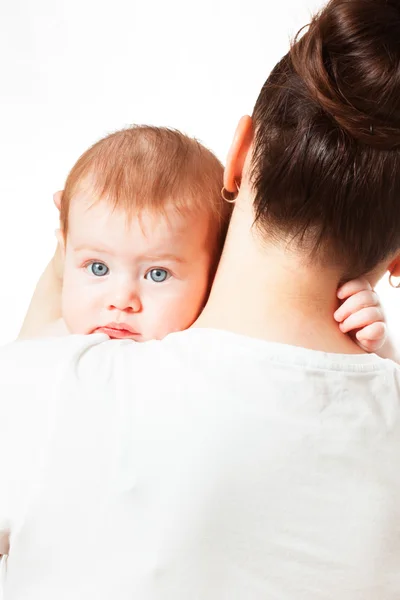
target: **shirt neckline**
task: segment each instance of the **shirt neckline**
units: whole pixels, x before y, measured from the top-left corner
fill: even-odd
[[[388,359],[382,358],[375,354],[351,354],[333,353],[265,340],[226,330],[213,328],[200,328],[194,327],[186,330],[169,334],[164,340],[172,340],[180,337],[198,339],[210,337],[214,341],[217,336],[225,346],[225,353],[233,356],[251,353],[256,353],[257,357],[267,359],[274,362],[318,369],[342,371],[368,371],[387,370],[388,366],[397,367],[396,363]],[[210,341],[210,353],[213,348],[211,339]],[[217,353],[221,352],[220,348],[215,348]]]

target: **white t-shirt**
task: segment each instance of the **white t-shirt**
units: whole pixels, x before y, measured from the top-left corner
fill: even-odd
[[[110,341],[104,334],[18,342],[0,349],[0,530],[10,530],[10,551],[4,576],[4,600],[400,600],[400,370],[395,364],[372,355],[335,355],[266,342],[221,331],[194,329],[171,335],[161,342]]]

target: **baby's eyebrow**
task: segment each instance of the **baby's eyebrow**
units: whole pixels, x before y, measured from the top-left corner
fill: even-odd
[[[139,255],[136,257],[138,261],[145,262],[156,262],[160,261],[167,260],[183,264],[188,261],[184,258],[172,253],[153,252]],[[91,246],[87,244],[81,244],[73,247],[73,252],[79,252],[86,251],[92,253],[114,255],[116,254],[115,249],[111,248],[103,247]]]
[[[176,262],[182,263],[186,262],[186,260],[180,256],[174,255],[176,254],[166,253],[155,253],[151,254],[147,254],[139,257],[140,260],[150,261],[155,262],[159,260],[168,260]]]
[[[105,254],[114,254],[114,249],[110,248],[91,246],[87,244],[83,244],[76,246],[72,246],[73,250],[76,252],[86,251]]]

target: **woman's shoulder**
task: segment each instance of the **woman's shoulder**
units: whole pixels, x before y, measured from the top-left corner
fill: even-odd
[[[0,347],[0,415],[6,410],[9,415],[13,407],[13,413],[21,410],[29,403],[29,399],[35,398],[38,403],[38,410],[41,403],[40,398],[44,397],[59,377],[61,372],[71,364],[76,363],[89,349],[100,345],[109,339],[104,335],[94,335],[90,336],[76,335],[69,335],[64,337],[26,340],[18,340]]]
[[[61,360],[80,352],[84,352],[91,347],[98,345],[109,339],[105,334],[97,334],[95,335],[65,335],[61,337],[52,336],[30,339],[20,339],[7,344],[0,347],[0,371],[3,375],[8,368],[21,369],[30,369],[45,364],[49,366],[53,365]]]

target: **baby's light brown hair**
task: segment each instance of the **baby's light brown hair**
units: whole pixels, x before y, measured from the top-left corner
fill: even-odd
[[[222,248],[230,218],[232,205],[222,199],[221,192],[223,181],[223,166],[214,154],[197,141],[176,130],[162,127],[144,126],[133,126],[111,134],[97,142],[80,157],[68,175],[62,198],[60,213],[60,226],[65,240],[68,230],[69,210],[72,198],[83,188],[91,191],[95,200],[106,200],[114,209],[121,209],[126,212],[128,219],[138,215],[143,211],[152,211],[161,212],[172,205],[178,212],[194,211],[201,215],[208,214],[210,221],[210,242],[218,253]]]

